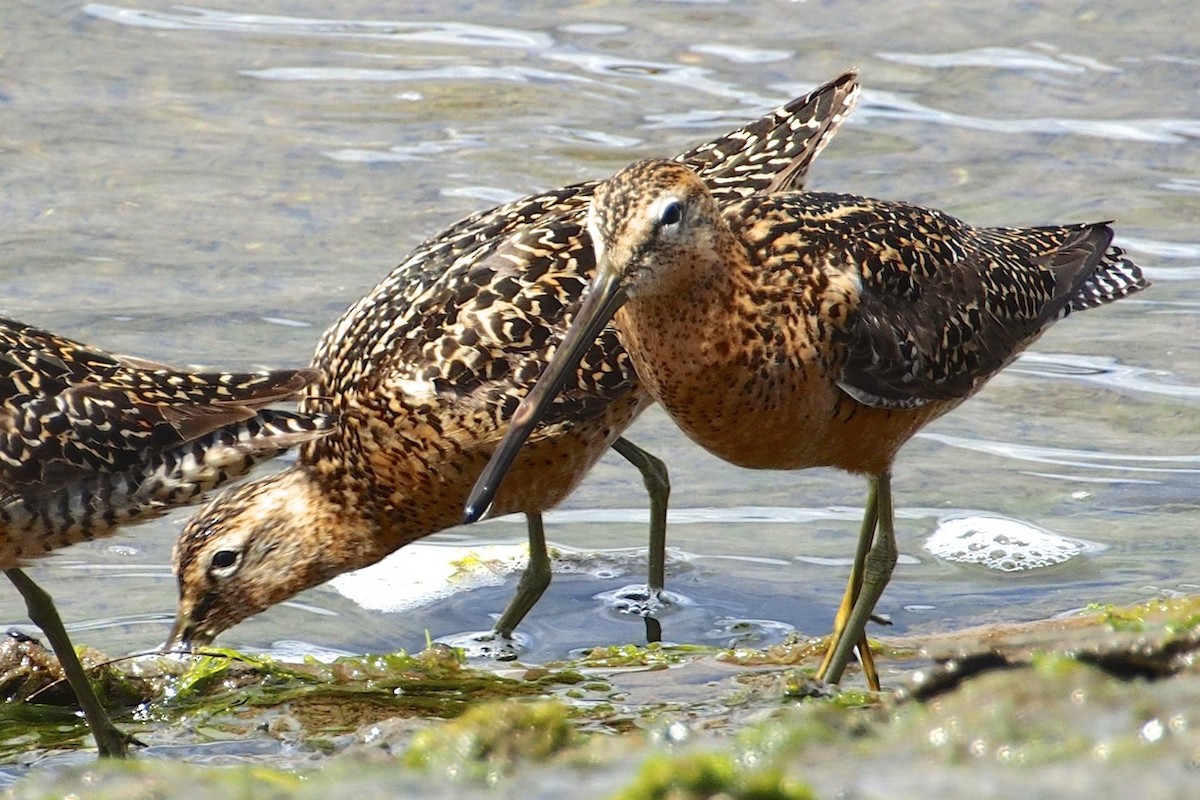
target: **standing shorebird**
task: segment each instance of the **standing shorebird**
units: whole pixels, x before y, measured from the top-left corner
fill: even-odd
[[[1106,223],[1034,228],[973,228],[940,211],[841,194],[769,192],[722,205],[685,165],[652,159],[630,166],[596,189],[587,221],[599,267],[584,304],[537,386],[527,394],[469,501],[466,520],[473,521],[487,508],[513,458],[603,325],[614,319],[640,380],[690,438],[723,459],[748,468],[787,469],[828,466],[867,476],[870,488],[852,572],[819,677],[838,682],[856,645],[871,688],[879,688],[864,629],[897,561],[890,476],[895,454],[920,428],[964,401],[1061,317],[1127,296],[1147,286],[1139,268],[1111,245],[1112,231]]]
[[[103,351],[0,316],[0,549],[0,566],[24,597],[31,620],[44,631],[78,700],[103,756],[124,757],[128,738],[114,726],[88,680],[49,595],[18,567],[27,560],[68,545],[113,533],[117,527],[151,519],[173,507],[193,502],[208,490],[248,472],[251,467],[329,429],[332,417],[263,410],[264,405],[297,397],[318,375],[310,369],[255,373],[193,373]]]
[[[522,396],[537,380],[578,308],[595,264],[583,221],[596,181],[529,197],[467,218],[426,242],[326,332],[313,361],[323,378],[311,391],[311,405],[340,416],[335,433],[302,449],[295,467],[218,496],[187,525],[174,552],[181,599],[169,645],[202,646],[239,621],[337,575],[375,562],[406,544],[461,522],[461,506]],[[602,331],[558,401],[548,409],[548,422],[515,465],[512,488],[497,499],[495,513],[524,512],[528,521],[530,559],[514,598],[494,626],[494,635],[507,640],[551,580],[540,515],[568,495],[610,445],[640,468],[652,498],[649,591],[655,595],[663,585],[667,479],[663,464],[619,436],[650,402],[612,328]],[[709,189],[728,201],[777,187],[795,187],[858,99],[857,76],[850,72],[741,129],[682,154],[677,160],[694,168]]]

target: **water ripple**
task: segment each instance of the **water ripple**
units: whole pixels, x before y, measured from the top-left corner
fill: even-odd
[[[877,54],[880,58],[894,62],[934,69],[969,67],[983,67],[991,69],[1034,70],[1080,73],[1091,71],[1118,73],[1122,70],[1089,57],[1057,52],[1050,48],[1045,48],[1048,52],[1040,53],[1018,48],[982,47],[959,51],[939,53],[915,53],[881,52]]]
[[[580,128],[554,125],[547,125],[543,129],[547,134],[565,142],[593,144],[616,149],[633,149],[642,143],[642,139]]]
[[[1171,267],[1153,266],[1155,267],[1143,266],[1144,275],[1153,282],[1166,282],[1195,281],[1200,280],[1200,265],[1195,266]]]
[[[332,67],[283,67],[241,71],[242,75],[263,80],[282,81],[396,82],[443,80],[452,81],[477,81],[494,80],[518,83],[548,83],[571,82],[593,84],[597,82],[588,78],[552,71],[514,65],[500,66],[486,66],[462,64],[454,64],[435,68],[417,69],[387,69]]]
[[[1167,241],[1158,239],[1131,237],[1123,234],[1119,238],[1118,244],[1132,251],[1137,255],[1143,255],[1163,260],[1200,262],[1200,242],[1178,241]],[[1200,264],[1193,263],[1179,266],[1173,265],[1168,266],[1160,264],[1151,266],[1144,266],[1143,270],[1152,281],[1185,281],[1200,280]],[[1195,188],[1200,192],[1200,181],[1195,181]]]
[[[918,437],[952,447],[1024,461],[1093,470],[1118,470],[1136,473],[1165,474],[1200,474],[1200,455],[1139,455],[1020,444],[1012,442],[961,437],[929,432],[920,432]]]
[[[1006,134],[1075,135],[1122,141],[1175,144],[1180,144],[1200,137],[1200,120],[1184,118],[1147,118],[1135,120],[1105,120],[1057,118],[1001,119],[978,117],[939,110],[926,106],[903,94],[876,90],[864,92],[854,117],[859,122],[872,119],[916,121]]]
[[[473,185],[440,189],[440,195],[447,197],[464,198],[472,200],[478,200],[490,206],[501,205],[519,199],[522,195],[509,189],[494,187]]]
[[[407,145],[396,145],[384,150],[357,148],[345,148],[337,150],[323,151],[323,155],[337,161],[366,163],[422,161],[452,153],[474,149],[484,146],[486,142],[483,136],[456,133],[448,133],[444,139],[439,141],[422,141]]]
[[[1105,389],[1159,396],[1188,401],[1200,401],[1200,387],[1172,382],[1175,376],[1169,371],[1148,369],[1124,364],[1114,357],[1034,352],[1030,351],[1022,354],[1009,371],[1054,379],[1064,378],[1101,387]]]
[[[1158,188],[1168,191],[1195,194],[1200,194],[1200,180],[1177,177],[1174,177],[1157,184]]]
[[[636,59],[621,58],[606,54],[583,52],[548,52],[543,55],[549,60],[568,64],[588,73],[604,76],[643,78],[664,84],[673,85],[727,99],[732,99],[744,104],[757,107],[768,108],[778,104],[776,99],[754,94],[733,83],[714,80],[712,70],[692,65]],[[655,116],[647,115],[648,127],[676,126],[676,115]],[[638,91],[634,88],[616,85],[607,87],[633,93]]]
[[[1200,260],[1200,242],[1175,242],[1144,238],[1131,237],[1127,235],[1121,235],[1119,243],[1124,246],[1136,249],[1146,254],[1162,258],[1173,259],[1195,259]],[[1200,181],[1196,182],[1197,190],[1200,190]]]
[[[779,50],[769,50],[721,44],[698,44],[690,47],[690,51],[700,54],[711,55],[723,58],[733,63],[744,64],[752,64],[767,63],[786,60],[794,55],[791,51]]]
[[[524,30],[475,25],[467,23],[430,21],[416,22],[332,19],[237,13],[179,6],[179,13],[120,7],[106,4],[93,3],[84,6],[83,13],[97,18],[128,26],[166,30],[204,30],[382,40],[447,44],[473,48],[494,47],[540,50],[550,47],[554,40],[547,34]]]

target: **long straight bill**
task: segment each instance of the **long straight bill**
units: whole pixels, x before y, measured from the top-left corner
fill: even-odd
[[[619,277],[604,269],[602,264],[574,321],[541,377],[518,406],[505,436],[474,485],[464,509],[464,523],[476,522],[485,515],[492,503],[501,482],[515,460],[517,453],[559,392],[568,377],[574,374],[583,356],[615,313],[627,299]]]

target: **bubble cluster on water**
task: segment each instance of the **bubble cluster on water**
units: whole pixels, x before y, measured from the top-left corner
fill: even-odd
[[[616,612],[636,616],[646,616],[659,615],[677,607],[694,605],[694,601],[689,597],[675,592],[664,590],[657,592],[651,592],[647,584],[633,584],[613,590],[594,594],[593,599],[602,601],[606,607]]]
[[[939,558],[958,563],[979,564],[993,570],[1004,572],[1026,571],[1059,564],[1096,547],[1090,543],[1056,534],[1020,521],[1000,517],[982,516],[968,516],[943,519],[924,544],[926,550]]]
[[[480,659],[494,661],[511,661],[516,659],[521,651],[529,648],[529,637],[519,632],[515,632],[508,638],[500,636],[494,630],[466,632],[439,637],[435,641],[462,651],[467,659]]]

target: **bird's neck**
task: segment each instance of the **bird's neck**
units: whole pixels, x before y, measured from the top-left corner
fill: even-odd
[[[713,242],[714,247],[696,251],[684,262],[679,262],[675,271],[680,279],[660,281],[655,292],[635,295],[616,314],[615,321],[641,380],[652,395],[669,410],[692,405],[696,394],[710,391],[712,377],[739,362],[738,343],[746,339],[741,308],[749,302],[746,287],[748,264],[744,250],[733,246],[722,237]]]
[[[684,256],[674,258],[669,272],[665,272],[656,279],[653,292],[635,293],[617,313],[616,323],[643,379],[651,377],[670,364],[672,371],[701,371],[732,356],[728,344],[741,336],[738,329],[751,295],[752,270],[745,250],[725,225],[715,226],[704,247],[696,247]]]
[[[300,454],[309,486],[308,499],[314,518],[336,517],[331,522],[340,535],[335,555],[340,568],[334,574],[372,564],[400,548],[423,537],[459,524],[475,466],[445,457],[443,435],[458,443],[462,431],[447,418],[442,420],[445,428],[435,433],[420,415],[392,420],[390,425],[379,427],[370,414],[352,412],[342,415],[342,429]],[[488,453],[472,448],[469,439],[463,444],[481,470]]]

